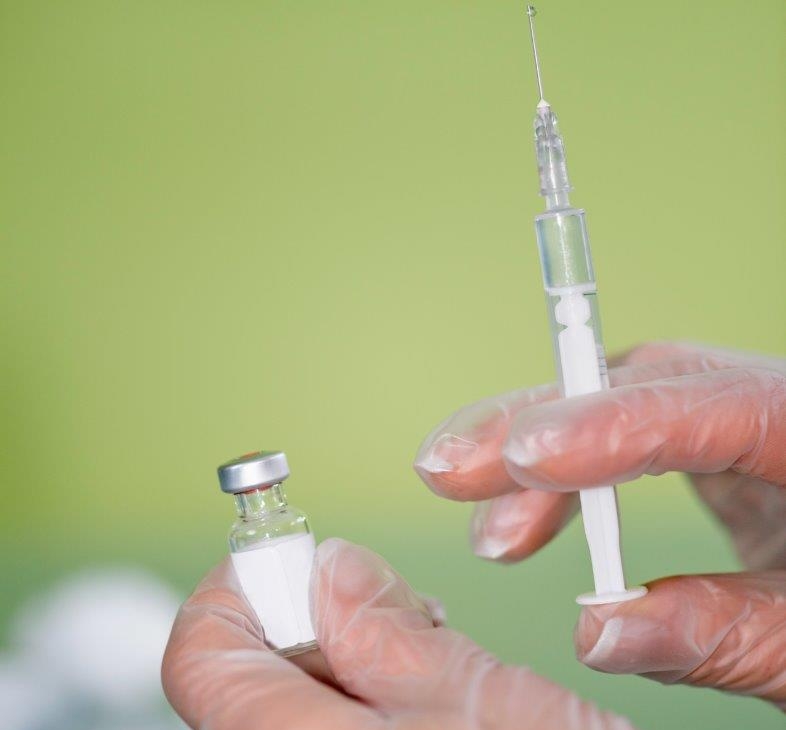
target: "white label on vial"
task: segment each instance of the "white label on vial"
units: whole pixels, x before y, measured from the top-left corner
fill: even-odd
[[[266,640],[273,648],[282,649],[312,641],[315,637],[310,618],[309,605],[309,585],[315,547],[313,534],[301,534],[271,540],[254,549],[232,553],[231,558],[245,596],[257,615],[264,630]]]

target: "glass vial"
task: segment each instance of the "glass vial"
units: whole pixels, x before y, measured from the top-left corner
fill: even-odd
[[[230,530],[229,541],[232,561],[245,597],[256,613],[265,633],[266,642],[280,655],[289,656],[317,648],[309,610],[309,585],[315,547],[315,542],[304,513],[288,505],[282,483],[290,475],[285,453],[278,451],[261,451],[242,456],[217,467],[221,490],[234,495],[238,518]]]

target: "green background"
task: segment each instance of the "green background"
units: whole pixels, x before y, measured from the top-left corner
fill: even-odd
[[[436,499],[409,467],[421,438],[454,408],[485,395],[551,379],[554,370],[531,220],[541,209],[530,134],[536,96],[523,3],[512,1],[90,2],[0,2],[0,230],[2,234],[3,462],[0,627],[24,598],[79,565],[142,563],[186,592],[223,553],[233,505],[218,491],[213,468],[227,458],[258,447],[286,449],[293,469],[289,498],[309,513],[318,536],[341,535],[376,548],[418,588],[443,598],[452,623],[506,659],[523,663],[634,719],[641,728],[776,728],[783,717],[758,701],[594,673],[575,662],[572,651],[573,597],[591,586],[580,523],[527,563],[508,569],[474,559],[465,543],[469,507]],[[542,2],[538,29],[547,95],[562,119],[577,204],[587,207],[608,350],[656,338],[685,338],[771,353],[786,351],[785,265],[786,45],[783,2],[572,2]],[[671,573],[736,569],[728,543],[677,476],[669,475],[622,488],[627,567],[632,583]]]

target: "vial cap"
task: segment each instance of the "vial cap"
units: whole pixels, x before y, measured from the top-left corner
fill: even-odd
[[[290,473],[285,453],[280,451],[261,451],[246,454],[223,464],[217,469],[221,490],[227,493],[233,494],[256,488],[266,488],[281,482],[287,478]]]

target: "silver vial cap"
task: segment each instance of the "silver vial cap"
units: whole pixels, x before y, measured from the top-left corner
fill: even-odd
[[[221,490],[227,493],[234,494],[253,489],[262,489],[284,481],[290,474],[285,453],[280,451],[261,451],[246,454],[223,464],[217,469]]]

